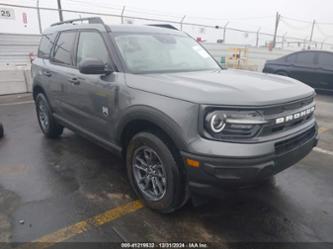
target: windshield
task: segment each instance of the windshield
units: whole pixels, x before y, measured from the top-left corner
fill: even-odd
[[[146,33],[120,33],[115,36],[115,41],[126,64],[129,70],[134,73],[174,72],[220,69],[220,68],[213,58],[194,40],[184,35]]]

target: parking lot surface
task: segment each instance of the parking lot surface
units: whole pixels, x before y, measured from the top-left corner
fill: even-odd
[[[321,138],[318,147],[301,162],[277,175],[274,181],[248,190],[231,194],[197,207],[188,204],[182,209],[172,214],[162,215],[143,207],[133,194],[128,183],[124,163],[109,152],[67,130],[59,140],[49,140],[44,138],[38,126],[33,103],[29,94],[0,97],[0,121],[4,124],[5,136],[0,142],[0,242],[17,242],[40,241],[48,242],[63,241],[104,242],[171,241],[190,241],[213,242],[221,245],[233,242],[333,242],[333,110],[333,96],[320,95],[316,97],[317,107],[316,114],[320,129]]]

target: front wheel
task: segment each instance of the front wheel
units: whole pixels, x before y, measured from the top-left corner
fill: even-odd
[[[184,203],[185,197],[185,179],[175,157],[171,151],[163,134],[156,135],[148,132],[140,132],[132,138],[128,146],[126,158],[127,169],[130,182],[136,193],[147,206],[162,213],[169,213],[177,209]]]
[[[41,129],[45,136],[49,138],[56,138],[60,136],[63,132],[63,126],[59,125],[56,121],[52,115],[48,102],[44,94],[40,93],[39,93],[36,98],[36,109],[38,121]]]

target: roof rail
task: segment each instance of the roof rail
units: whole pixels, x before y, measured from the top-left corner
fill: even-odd
[[[103,20],[99,17],[86,17],[88,18],[84,18],[72,19],[60,22],[55,23],[50,26],[55,26],[65,24],[69,23],[68,24],[76,22],[88,21],[89,24],[101,24],[105,25],[104,24]]]
[[[86,17],[88,18],[84,18],[72,19],[60,22],[55,23],[50,26],[52,27],[64,24],[73,24],[75,22],[79,22],[88,21],[89,24],[102,24],[106,30],[107,32],[111,32],[111,31],[110,27],[106,25],[100,17]]]
[[[165,28],[169,29],[178,30],[177,28],[172,25],[168,24],[149,24],[146,26],[151,26]]]

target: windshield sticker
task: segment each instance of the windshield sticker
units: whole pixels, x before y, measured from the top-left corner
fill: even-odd
[[[192,47],[194,51],[196,51],[200,56],[204,58],[208,58],[209,56],[209,54],[201,47],[197,45]]]

